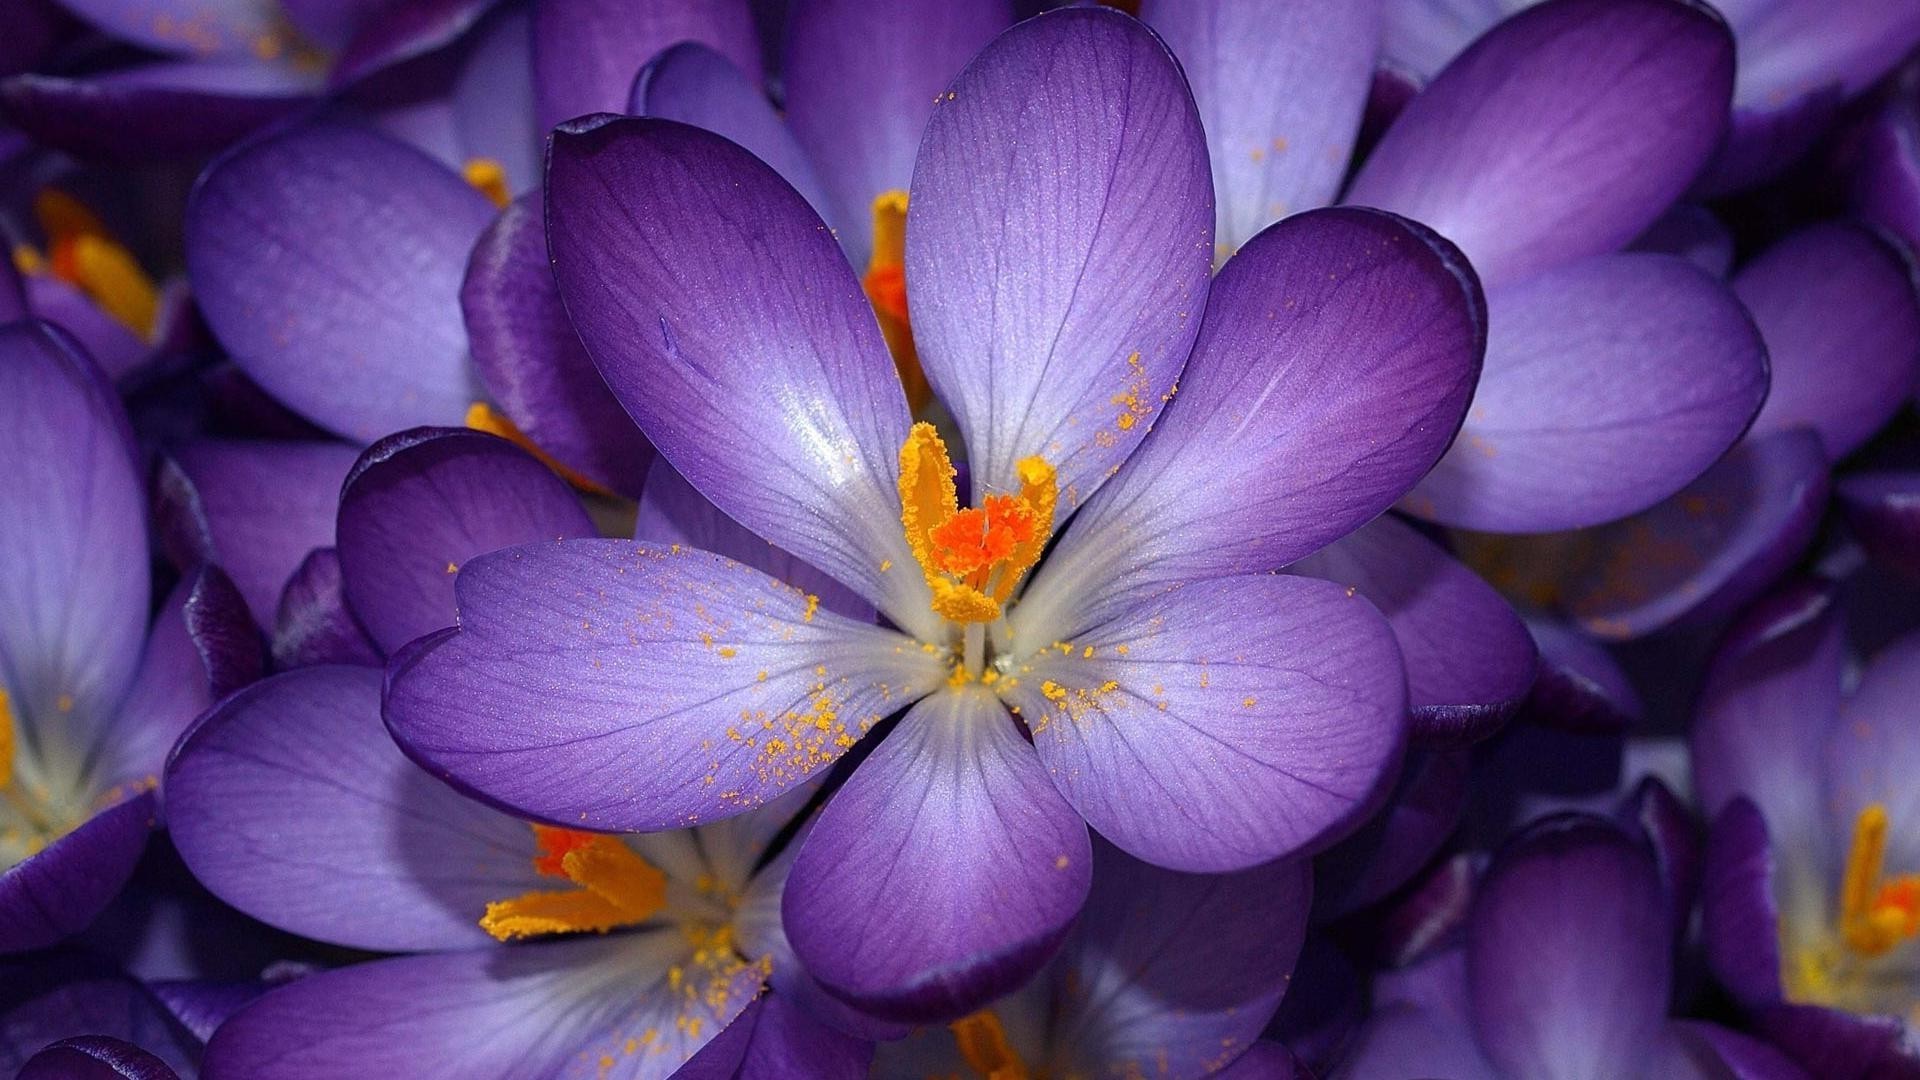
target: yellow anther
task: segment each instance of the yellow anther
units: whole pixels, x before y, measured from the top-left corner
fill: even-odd
[[[920,364],[909,321],[904,266],[904,247],[908,197],[906,192],[895,189],[880,194],[872,204],[873,226],[872,254],[862,280],[863,288],[876,313],[884,338],[893,357],[911,408],[917,412],[931,399],[931,390]]]
[[[56,189],[45,188],[35,198],[35,213],[48,242],[48,256],[44,259],[30,248],[16,248],[13,254],[16,267],[28,273],[50,272],[56,277],[79,288],[103,311],[144,339],[151,339],[158,310],[158,291],[130,251],[113,238],[103,222],[77,199]]]
[[[517,898],[490,903],[479,925],[498,940],[580,931],[603,932],[648,921],[665,906],[666,877],[616,837],[534,825],[534,832],[541,851],[533,863],[542,874],[570,879],[579,889],[529,892]]]
[[[512,442],[539,460],[577,490],[598,495],[612,495],[609,490],[563,464],[532,441],[511,419],[485,402],[474,402],[469,407],[465,417],[465,425],[469,428],[498,436]]]
[[[991,1010],[982,1010],[949,1024],[962,1057],[982,1080],[1030,1080],[1031,1074],[1022,1059],[1009,1043],[999,1018]]]
[[[1883,878],[1889,819],[1885,805],[1873,802],[1858,814],[1842,881],[1840,899],[1840,932],[1848,947],[1864,957],[1879,957],[1920,934],[1920,874],[1907,874],[1889,880]]]
[[[1023,485],[1019,495],[992,494],[977,508],[959,508],[954,478],[955,472],[943,441],[930,423],[915,424],[901,450],[899,487],[904,535],[933,592],[932,609],[950,621],[964,625],[997,620],[1022,576],[1037,560],[1049,537],[1057,494],[1052,467],[1038,457],[1022,460],[1017,467]]]
[[[11,786],[16,742],[14,730],[14,722],[9,695],[4,689],[0,689],[0,789],[6,789]]]
[[[495,159],[486,157],[475,157],[466,160],[462,171],[463,177],[468,184],[485,196],[498,208],[504,208],[510,203],[512,198],[504,169],[501,163]]]

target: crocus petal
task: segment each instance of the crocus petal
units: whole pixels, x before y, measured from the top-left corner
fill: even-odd
[[[1216,209],[1216,251],[1227,257],[1268,224],[1291,213],[1332,203],[1352,152],[1383,32],[1382,0],[1313,0],[1307,4],[1273,0],[1240,0],[1216,5],[1148,0],[1141,8],[1141,18],[1159,33],[1182,64],[1204,123],[1211,153]]]
[[[596,535],[576,495],[548,467],[504,439],[469,430],[422,428],[389,436],[363,452],[344,484],[339,502],[338,545],[347,601],[374,641],[390,655],[415,638],[455,623],[454,579],[459,567],[477,555],[523,543]]]
[[[154,63],[83,77],[23,73],[0,83],[0,98],[11,121],[40,141],[81,155],[109,160],[163,158],[208,153],[310,104],[320,88],[319,78],[290,66],[221,60]]]
[[[1806,228],[1777,243],[1744,267],[1731,284],[1752,315],[1768,348],[1772,388],[1752,428],[1756,434],[1805,425],[1817,429],[1831,459],[1839,459],[1854,450],[1894,415],[1920,378],[1920,304],[1907,255],[1876,232],[1855,224],[1831,223]]]
[[[1767,824],[1753,801],[1738,795],[1712,819],[1703,860],[1701,888],[1701,937],[1707,962],[1714,975],[1742,1005],[1755,1006],[1780,1000],[1782,994],[1779,914],[1774,897],[1775,862]]]
[[[531,53],[532,13],[524,7],[498,5],[468,40],[467,54],[455,76],[449,104],[459,145],[465,157],[486,157],[501,164],[510,192],[531,192],[539,187],[544,169],[545,131],[536,126]],[[444,0],[450,4],[468,0]]]
[[[203,0],[174,16],[175,9],[146,0],[60,0],[66,8],[113,37],[164,53],[194,56],[228,55],[238,57],[257,56],[256,50],[279,42],[284,29],[276,24],[277,5],[259,0]]]
[[[1827,816],[1820,774],[1826,740],[1839,715],[1844,657],[1843,626],[1828,590],[1793,584],[1757,603],[1728,631],[1708,667],[1690,737],[1695,792],[1705,813],[1715,815],[1737,796],[1745,795],[1759,807],[1782,848],[1817,853],[1826,847]]]
[[[638,493],[653,452],[595,368],[571,325],[555,284],[548,254],[540,193],[534,191],[509,205],[476,243],[460,295],[475,368],[490,397],[535,445],[586,478],[628,495]]]
[[[1825,509],[1829,487],[1826,458],[1818,436],[1809,428],[1796,428],[1748,439],[1676,495],[1643,512],[1578,535],[1576,550],[1588,557],[1567,559],[1565,551],[1551,557],[1568,574],[1557,589],[1559,605],[1592,635],[1610,640],[1644,636],[1682,620],[1699,623],[1731,613],[1756,596],[1797,560],[1813,540]]]
[[[1172,403],[1141,450],[1071,524],[1030,586],[1015,622],[1016,635],[1038,647],[1116,613],[1140,593],[1198,577],[1267,572],[1306,556],[1380,514],[1432,467],[1456,432],[1479,370],[1484,324],[1478,289],[1457,250],[1419,226],[1380,212],[1347,208],[1299,214],[1264,231],[1225,266],[1213,287],[1202,332]]]
[[[914,707],[830,800],[795,859],[783,900],[784,924],[795,952],[813,975],[834,993],[881,1017],[934,1022],[963,1015],[1024,983],[1051,954],[1088,894],[1093,861],[1086,828],[1056,790],[1003,707],[991,693],[976,687],[937,694]]]
[[[10,259],[0,262],[0,322],[11,322],[31,314],[25,286],[20,274]]]
[[[1200,582],[1142,600],[1123,614],[1023,660],[1002,692],[1026,722],[1055,783],[1093,827],[1128,853],[1159,865],[1194,871],[1224,871],[1253,865],[1329,840],[1384,797],[1405,740],[1405,681],[1391,629],[1367,601],[1331,583],[1303,577],[1262,575]]]
[[[1363,827],[1315,859],[1316,920],[1324,922],[1380,901],[1409,881],[1431,859],[1458,824],[1467,794],[1470,759],[1464,750],[1411,754],[1383,808]]]
[[[125,325],[102,309],[79,287],[51,274],[38,274],[28,279],[26,284],[32,315],[66,330],[109,379],[117,382],[150,358],[151,347]],[[25,315],[23,311],[7,319]]]
[[[1221,1080],[1300,1080],[1314,1075],[1285,1045],[1276,1042],[1256,1041],[1224,1068],[1210,1074]]]
[[[1337,1075],[1342,1080],[1397,1080],[1429,1074],[1444,1076],[1452,1080],[1497,1080],[1501,1074],[1486,1060],[1467,1027],[1434,1010],[1410,1004],[1393,1004],[1377,1009],[1365,1025]]]
[[[1473,1022],[1481,1046],[1506,1075],[1547,1078],[1635,1075],[1664,1024],[1671,976],[1669,914],[1652,861],[1634,839],[1596,818],[1552,818],[1534,827],[1495,861],[1482,885],[1469,931],[1467,970]]]
[[[1836,485],[1836,493],[1849,525],[1866,550],[1875,560],[1914,577],[1920,577],[1920,471],[1880,470],[1852,474],[1841,478]]]
[[[860,1080],[868,1076],[874,1045],[825,1026],[786,997],[776,993],[762,995],[672,1076],[674,1080],[782,1080],[787,1077],[805,1076],[814,1080]]]
[[[496,5],[496,0],[413,0],[405,4],[372,3],[354,23],[352,36],[335,60],[330,78],[335,89],[435,51],[461,37]],[[525,71],[527,60],[519,57],[515,65]],[[314,0],[310,0],[307,7],[323,6]]]
[[[468,254],[494,214],[487,199],[425,153],[364,128],[320,120],[276,129],[224,155],[201,177],[187,208],[186,256],[195,295],[211,327],[242,369],[282,402],[323,427],[363,442],[420,423],[459,424],[478,393],[468,365],[457,297]]]
[[[1895,94],[1854,135],[1847,170],[1849,206],[1864,218],[1888,229],[1910,246],[1920,244],[1920,141],[1920,104],[1910,100],[1911,95]]]
[[[1611,655],[1593,639],[1564,624],[1536,618],[1527,624],[1540,652],[1539,672],[1528,698],[1529,719],[1568,730],[1614,732],[1626,730],[1642,717],[1644,709],[1637,691]]]
[[[386,1075],[498,1080],[527,1076],[606,1076],[629,1080],[664,1080],[748,1004],[759,989],[759,969],[748,965],[747,977],[714,984],[669,984],[669,969],[691,953],[684,937],[674,929],[657,930],[373,961],[303,978],[262,997],[223,1025],[207,1048],[204,1074],[290,1080]]]
[[[1735,97],[1740,106],[1757,109],[1796,100],[1824,86],[1836,86],[1843,97],[1858,94],[1893,66],[1920,40],[1920,12],[1900,3],[1864,3],[1833,7],[1814,0],[1781,0],[1771,3],[1732,8],[1740,32],[1742,61]]]
[[[311,551],[287,583],[278,608],[271,638],[271,648],[275,669],[284,670],[316,664],[339,663],[378,666],[383,657],[347,606],[338,551],[329,546]]]
[[[1920,1074],[1920,1049],[1913,1045],[1910,1028],[1899,1016],[1858,1014],[1818,1006],[1781,1004],[1766,1009],[1757,1019],[1756,1028],[1770,1041],[1788,1051],[1813,1077],[1841,1080],[1904,1080]]]
[[[1197,875],[1160,869],[1139,862],[1102,843],[1094,851],[1094,887],[1077,928],[1048,974],[1055,991],[1046,1074],[1206,1076],[1218,1063],[1253,1045],[1284,994],[1305,936],[1313,877],[1305,861],[1281,861],[1226,875]]]
[[[663,459],[656,459],[648,474],[638,506],[634,528],[634,538],[659,546],[677,544],[713,552],[764,572],[808,594],[818,596],[822,607],[861,622],[874,622],[875,610],[857,595],[832,578],[790,554],[762,540],[728,517],[697,491]]]
[[[1684,191],[1717,148],[1725,129],[1734,71],[1732,35],[1710,8],[1661,0],[1556,0],[1513,16],[1477,40],[1407,106],[1370,155],[1348,192],[1347,201],[1394,210],[1429,224],[1462,247],[1489,288],[1571,260],[1615,249],[1645,230]]]
[[[1013,27],[968,65],[934,111],[916,162],[908,211],[906,258],[910,317],[919,358],[936,393],[952,411],[966,442],[976,502],[987,490],[1019,490],[1016,462],[1038,454],[1055,467],[1065,509],[1083,502],[1146,435],[1179,376],[1207,305],[1213,213],[1204,133],[1178,66],[1152,32],[1116,11],[1082,8],[1049,13]]]
[[[1463,941],[1483,859],[1472,853],[1457,853],[1437,863],[1385,912],[1379,924],[1378,956],[1389,966],[1400,968],[1423,963],[1431,959],[1463,951],[1455,947]]]
[[[1485,369],[1457,443],[1404,505],[1420,516],[1455,526],[1498,532],[1542,532],[1598,524],[1646,508],[1678,490],[1719,458],[1744,431],[1767,393],[1765,349],[1745,311],[1726,287],[1684,259],[1654,254],[1620,254],[1577,262],[1491,293]]]
[[[829,203],[815,204],[838,235],[853,264],[864,268],[871,253],[874,200],[884,192],[908,188],[923,132],[939,98],[970,59],[1014,19],[1009,0],[899,0],[881,5],[853,0],[802,0],[789,6],[782,75],[787,111],[794,135],[818,170]]]
[[[1518,709],[1533,683],[1536,660],[1535,643],[1511,606],[1493,588],[1436,544],[1396,518],[1384,516],[1291,567],[1291,571],[1353,587],[1384,614],[1393,630],[1406,666],[1414,739],[1426,745],[1463,745],[1484,736]]]
[[[182,741],[166,776],[170,835],[193,874],[226,902],[274,926],[320,940],[377,950],[426,950],[474,947],[491,941],[479,924],[488,904],[545,887],[533,864],[533,835],[527,825],[455,793],[408,761],[386,735],[380,719],[381,674],[376,668],[310,667],[272,677],[222,702]]]
[[[719,508],[761,536],[836,577],[909,628],[932,629],[925,583],[906,545],[898,514],[897,461],[910,424],[903,390],[861,286],[816,215],[770,168],[720,136],[668,121],[633,119],[586,123],[556,132],[549,166],[548,216],[556,279],[581,339],[614,393],[672,465]]]
[[[535,6],[533,28],[533,64],[538,124],[542,132],[570,119],[597,112],[617,112],[625,106],[635,73],[660,50],[683,40],[698,41],[718,51],[756,83],[762,78],[759,46],[748,4],[740,0],[666,0],[636,8],[623,0],[544,0]]]
[[[141,1047],[181,1074],[191,1076],[199,1047],[146,988],[121,972],[83,954],[58,952],[0,964],[0,1072],[10,1074],[47,1045],[76,1036],[101,1036]]]
[[[1726,1077],[1730,1080],[1805,1080],[1807,1074],[1781,1051],[1758,1039],[1709,1022],[1699,1021],[1680,1021],[1670,1026],[1663,1045],[1669,1048],[1677,1047],[1696,1068],[1700,1076],[1709,1078]]]
[[[0,327],[0,462],[0,553],[0,681],[11,698],[14,723],[48,728],[70,714],[99,723],[117,707],[138,663],[150,599],[144,502],[125,418],[116,395],[93,363],[77,351],[65,334],[40,322],[22,321]]]
[[[48,844],[45,848],[0,873],[0,954],[43,948],[57,943],[87,926],[105,909],[129,879],[144,849],[157,817],[157,803],[151,787],[145,787],[99,811],[72,831]]]
[[[653,116],[689,124],[724,136],[755,154],[783,177],[824,217],[829,206],[806,154],[762,87],[718,52],[697,42],[682,42],[663,51],[640,70],[634,81],[628,111],[634,115]],[[857,133],[851,128],[840,131],[842,139]]]
[[[106,1036],[82,1036],[55,1043],[33,1056],[17,1074],[16,1080],[177,1080],[178,1074],[161,1059],[132,1044]]]
[[[1880,650],[1866,667],[1857,686],[1844,703],[1826,747],[1825,767],[1829,800],[1836,821],[1851,824],[1869,804],[1881,804],[1896,827],[1889,830],[1885,858],[1888,867],[1920,868],[1920,831],[1906,823],[1920,823],[1920,786],[1911,779],[1920,773],[1920,733],[1913,722],[1914,701],[1920,700],[1920,636],[1909,635]]]
[[[1637,238],[1631,246],[1631,250],[1661,253],[1684,257],[1715,277],[1725,277],[1734,261],[1734,240],[1728,228],[1711,210],[1694,203],[1681,203],[1673,207]]]
[[[218,564],[239,589],[258,623],[264,627],[274,626],[279,600],[289,578],[311,550],[334,544],[336,511],[341,485],[355,459],[355,450],[345,443],[218,440],[208,439],[176,446],[162,462],[157,481],[156,510],[162,547],[176,566],[186,569],[198,563]]]
[[[715,554],[618,540],[577,540],[509,550],[475,559],[455,579],[460,629],[422,643],[395,664],[386,706],[389,724],[408,752],[438,775],[526,815],[573,827],[643,831],[682,827],[749,810],[821,771],[885,714],[938,686],[945,675],[941,660],[900,635],[823,611],[799,590]]]

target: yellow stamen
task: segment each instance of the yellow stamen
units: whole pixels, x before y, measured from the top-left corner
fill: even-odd
[[[609,490],[563,464],[536,444],[508,417],[485,402],[474,402],[469,406],[464,423],[469,428],[498,436],[516,444],[547,466],[577,490],[598,495],[612,495]]]
[[[1884,804],[1873,803],[1864,808],[1858,815],[1842,881],[1840,899],[1840,929],[1842,938],[1853,951],[1865,957],[1880,957],[1920,934],[1920,874],[1907,874],[1888,880],[1882,878],[1889,825],[1888,813]]]
[[[901,450],[899,487],[904,534],[933,594],[932,609],[950,621],[964,625],[995,621],[1021,578],[1037,560],[1050,535],[1057,495],[1054,469],[1040,457],[1024,458],[1017,467],[1023,485],[1019,495],[989,494],[981,507],[960,509],[954,479],[955,471],[943,441],[930,423],[915,424]]]
[[[498,940],[579,931],[603,932],[648,921],[664,907],[666,877],[616,837],[536,825],[532,826],[542,853],[534,859],[535,868],[544,875],[567,878],[581,889],[532,892],[513,899],[490,903],[479,925]]]
[[[879,195],[872,204],[873,224],[872,253],[862,281],[863,288],[876,313],[885,341],[894,359],[911,409],[918,411],[931,399],[931,390],[920,364],[909,321],[904,266],[904,245],[908,194],[895,188]]]
[[[468,184],[485,196],[498,208],[504,208],[510,203],[512,198],[503,166],[498,160],[486,157],[475,157],[467,160],[463,167],[463,177]]]
[[[982,1010],[949,1024],[963,1059],[984,1080],[1030,1080],[1031,1074],[1017,1052],[1011,1047],[999,1018],[989,1010]]]
[[[9,695],[4,689],[0,689],[0,790],[10,788],[13,775],[13,763],[16,747],[13,718]]]
[[[35,213],[48,240],[48,257],[44,260],[29,248],[24,260],[20,249],[14,250],[15,265],[30,273],[49,269],[54,276],[76,286],[107,314],[146,340],[151,338],[158,310],[158,291],[130,251],[113,238],[103,222],[73,196],[48,187],[36,196]]]

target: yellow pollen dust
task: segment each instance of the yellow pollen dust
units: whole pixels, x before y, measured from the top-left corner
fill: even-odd
[[[1043,458],[1029,457],[1016,464],[1022,487],[1018,495],[990,494],[980,507],[959,508],[954,469],[943,441],[930,423],[915,424],[901,450],[899,486],[904,533],[933,593],[932,609],[953,623],[970,624],[996,620],[1024,574],[1036,563],[1050,535],[1057,496],[1055,471]]]
[[[1032,1075],[1019,1055],[1010,1045],[998,1016],[989,1010],[980,1010],[948,1025],[964,1060],[982,1080],[1030,1080]]]
[[[917,412],[931,399],[931,390],[920,364],[909,321],[904,266],[904,247],[908,194],[895,188],[882,193],[873,201],[873,243],[868,265],[862,279],[862,286],[877,316],[884,338],[898,370],[911,409]]]
[[[1889,879],[1883,878],[1889,820],[1885,805],[1876,802],[1865,807],[1858,815],[1842,882],[1840,898],[1840,932],[1847,946],[1862,957],[1880,957],[1920,934],[1920,874],[1907,874]]]
[[[532,862],[541,874],[568,880],[579,888],[530,892],[516,898],[489,904],[479,925],[498,940],[583,931],[601,932],[642,923],[656,915],[665,904],[666,877],[616,837],[534,824],[533,829],[540,853]]]
[[[144,340],[151,340],[158,312],[158,290],[131,252],[114,238],[103,222],[79,200],[57,189],[45,188],[35,197],[34,212],[48,243],[45,255],[23,244],[12,251],[16,268],[27,275],[48,274],[79,289],[104,312]]]
[[[465,417],[465,424],[468,428],[492,434],[508,440],[535,457],[577,490],[596,495],[612,495],[609,490],[568,467],[541,448],[508,417],[485,402],[476,401],[470,405]]]
[[[498,208],[505,208],[512,200],[503,165],[499,161],[488,157],[474,157],[467,159],[461,173],[466,183],[485,196]]]

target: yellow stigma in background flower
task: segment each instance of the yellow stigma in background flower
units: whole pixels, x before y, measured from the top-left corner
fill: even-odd
[[[489,904],[480,925],[497,940],[581,931],[601,932],[647,922],[665,905],[666,877],[617,837],[533,824],[532,828],[541,853],[532,861],[541,874],[572,881],[578,889],[530,892],[516,898]]]
[[[512,200],[503,165],[493,158],[475,157],[467,160],[462,169],[463,179],[472,187],[490,200],[496,208],[505,208]]]
[[[931,390],[919,361],[909,321],[904,266],[904,247],[908,194],[896,189],[881,193],[872,204],[873,226],[872,252],[862,280],[863,288],[877,316],[884,338],[893,357],[911,409],[917,412],[931,400]]]
[[[20,245],[12,252],[16,268],[25,275],[48,274],[79,289],[100,309],[144,340],[152,339],[158,310],[158,290],[130,251],[115,239],[102,221],[76,198],[54,188],[44,188],[35,197],[34,211],[47,243],[46,255],[28,245]]]
[[[1050,537],[1057,496],[1055,469],[1039,456],[1022,459],[1016,467],[1022,485],[1019,494],[989,494],[979,507],[959,507],[953,465],[943,441],[930,423],[915,424],[900,452],[900,489],[904,535],[933,592],[932,609],[954,623],[967,624],[995,621],[1023,576],[1034,565]]]
[[[1902,943],[1920,936],[1920,874],[1908,874],[1885,880],[1883,875],[1889,820],[1885,805],[1876,802],[1865,807],[1857,817],[1841,887],[1840,904],[1840,932],[1848,947],[1864,957],[1884,956]]]

